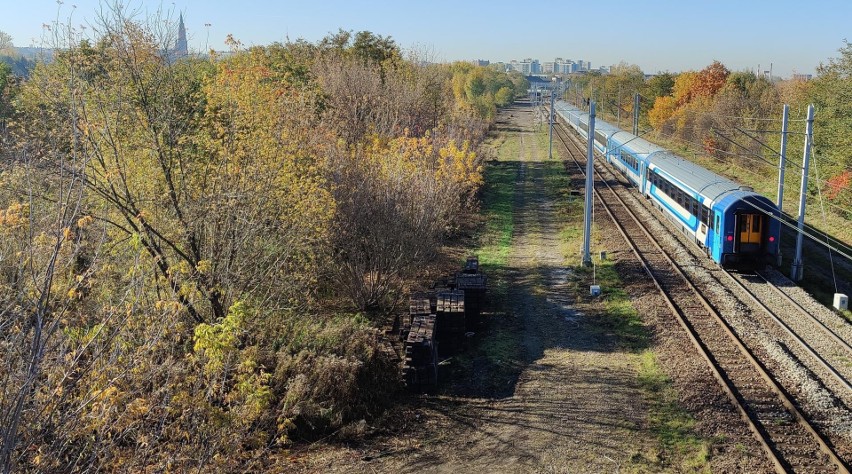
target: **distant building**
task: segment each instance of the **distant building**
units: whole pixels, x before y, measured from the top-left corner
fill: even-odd
[[[178,28],[178,33],[177,38],[174,49],[172,50],[170,55],[173,60],[183,58],[188,56],[188,45],[187,40],[186,31],[183,19],[182,14],[180,14]]]
[[[802,81],[809,81],[813,78],[812,74],[793,74],[792,77],[793,80]]]
[[[588,72],[592,70],[592,63],[581,59],[574,60],[558,57],[551,61],[540,62],[536,59],[529,58],[519,61],[514,59],[506,63],[506,71],[516,71],[526,75],[550,75],[571,74],[581,72]],[[610,68],[606,67],[602,67],[597,70],[604,72],[608,72]]]
[[[542,72],[542,68],[540,62],[536,59],[530,59],[530,73],[533,74],[541,74]]]
[[[477,59],[471,61],[473,65],[482,67],[486,67],[490,65],[490,60],[485,60]]]
[[[555,88],[556,83],[552,81],[548,78],[544,78],[539,76],[527,75],[526,78],[530,85],[530,91],[542,90]]]

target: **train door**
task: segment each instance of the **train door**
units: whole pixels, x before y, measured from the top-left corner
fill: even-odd
[[[712,220],[711,231],[711,258],[718,263],[724,264],[723,257],[724,254],[723,241],[724,230],[722,226],[722,212],[713,212],[710,216]]]
[[[764,223],[764,216],[760,214],[740,214],[738,217],[738,229],[737,234],[739,247],[739,251],[743,253],[750,253],[758,251],[761,246]]]
[[[696,207],[695,215],[698,220],[696,231],[696,241],[702,247],[708,247],[711,245],[708,241],[709,228],[711,216],[711,210],[702,204],[696,202],[697,206]]]

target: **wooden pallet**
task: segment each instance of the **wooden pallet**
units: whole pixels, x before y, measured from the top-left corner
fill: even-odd
[[[484,274],[478,273],[474,274],[460,273],[456,277],[456,287],[465,293],[465,313],[468,331],[475,331],[479,323],[481,314],[484,309],[486,297],[487,285],[487,278]]]
[[[412,325],[405,342],[405,351],[403,373],[405,384],[410,390],[419,392],[434,390],[437,386],[437,372],[438,362],[437,345],[435,341],[435,332],[437,321],[436,315],[414,316]]]
[[[479,273],[479,263],[478,256],[469,256],[466,260],[462,273],[469,274],[475,274]]]
[[[465,296],[464,291],[454,290],[437,293],[436,311],[438,330],[436,334],[443,351],[450,352],[454,352],[458,350],[462,347],[466,330],[465,319]]]

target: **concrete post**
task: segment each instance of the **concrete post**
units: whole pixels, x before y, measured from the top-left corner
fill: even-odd
[[[553,132],[554,122],[554,111],[556,91],[555,89],[551,90],[550,113],[549,139],[549,153],[548,155],[549,159],[552,159]]]
[[[786,157],[786,152],[788,128],[789,104],[784,104],[783,109],[781,139],[779,162],[779,176],[777,196],[778,217],[780,223],[783,216],[783,203]],[[782,261],[781,240],[781,235],[783,232],[783,225],[782,230],[778,236],[778,249],[776,262],[776,266],[780,266]]]
[[[639,132],[640,96],[637,92],[634,96],[633,119],[633,134],[638,136]]]
[[[584,227],[584,234],[582,260],[583,266],[591,266],[592,262],[590,254],[590,237],[592,218],[594,171],[594,141],[595,111],[596,105],[593,100],[590,104],[590,109],[588,133],[586,180]]]
[[[805,212],[808,174],[810,157],[810,148],[812,141],[813,131],[814,107],[812,103],[808,108],[805,143],[804,148],[803,167],[800,191],[800,197],[798,223],[797,228],[798,228],[795,257],[791,267],[791,280],[800,282],[803,277],[802,247],[803,239],[803,228]]]

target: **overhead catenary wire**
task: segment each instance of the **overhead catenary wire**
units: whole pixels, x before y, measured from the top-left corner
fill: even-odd
[[[771,165],[774,169],[778,165],[749,150],[744,146],[727,137],[719,135],[724,139],[749,152],[746,154],[736,153],[714,147],[712,149],[713,152],[717,152],[729,156],[747,159],[755,162],[759,161],[765,164]],[[661,136],[681,143],[687,145],[687,150],[691,152],[695,155],[701,154],[705,149],[704,145],[681,138],[671,134],[667,134],[663,132],[656,132]],[[789,159],[788,159],[785,167],[800,171],[804,168]],[[828,206],[836,208],[845,212],[852,212],[852,209],[847,209],[828,202]],[[823,185],[830,184],[828,180],[814,178],[813,181]],[[757,176],[764,177],[752,170],[745,168],[739,168],[744,171]],[[703,151],[697,151],[693,149],[689,149],[689,146],[699,148]]]
[[[852,260],[852,247],[809,225],[802,229],[801,233],[815,242],[832,250],[850,260]],[[765,204],[751,201],[745,201],[749,206],[758,211],[779,221],[781,225],[787,227],[795,232],[799,232],[797,225],[797,221],[791,216],[784,214],[777,216],[777,210],[773,207],[766,207]]]
[[[835,289],[835,293],[839,293],[838,288],[832,253],[830,245],[829,244],[828,249],[829,260],[831,271],[832,277]],[[817,190],[819,198],[820,204],[821,213],[823,218],[823,224],[825,227],[826,223],[825,208],[821,189],[819,186]],[[813,157],[813,165],[815,172],[815,174],[818,178],[819,176],[818,160],[815,154]]]
[[[852,260],[852,247],[824,232],[820,231],[811,225],[807,225],[811,230],[802,230],[803,235],[824,246],[831,248],[836,252],[851,260]],[[778,165],[766,159],[762,156],[752,152],[743,145],[719,134],[724,138],[739,147],[749,151],[748,156],[719,149],[714,147],[713,150],[731,156],[748,159],[752,161],[772,166],[774,169]],[[784,225],[798,232],[797,226],[784,221],[787,217],[786,213],[779,218],[774,216],[773,208],[761,208],[753,203],[749,203],[752,207],[766,214],[776,218]],[[704,145],[689,141],[673,135],[658,131],[660,135],[687,145],[687,151],[691,146],[704,150]],[[852,209],[848,209],[835,204],[822,202],[826,205],[845,213],[852,213]],[[803,167],[787,160],[787,167],[801,171]],[[746,172],[761,178],[766,177],[748,168],[739,168]],[[828,182],[816,176],[813,181],[823,184]],[[643,136],[648,134],[651,130],[645,130],[639,135]],[[639,137],[637,136],[620,145],[620,147]],[[770,146],[760,144],[766,148],[774,152]],[[698,152],[691,150],[697,157]],[[841,246],[846,252],[840,251]],[[832,247],[832,240],[836,247]]]

